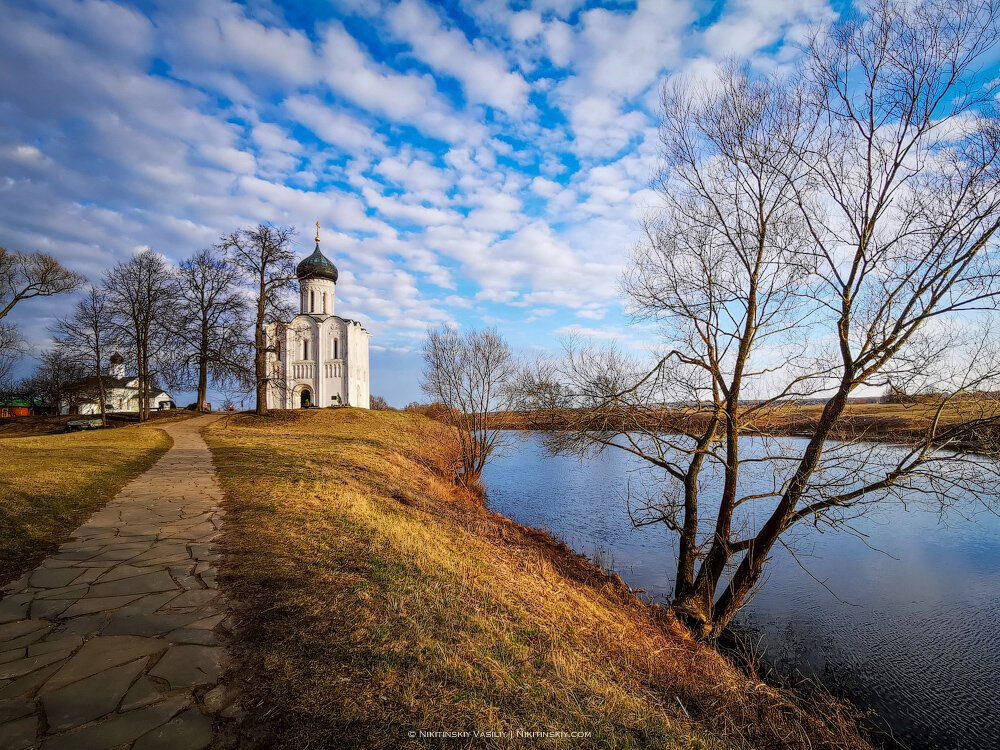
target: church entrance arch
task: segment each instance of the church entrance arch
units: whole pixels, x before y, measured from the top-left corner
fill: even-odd
[[[313,405],[312,394],[310,388],[302,388],[299,395],[300,403],[300,408],[308,408]]]

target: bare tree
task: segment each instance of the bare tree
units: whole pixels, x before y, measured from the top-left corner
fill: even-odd
[[[864,16],[852,16],[812,39],[803,76],[793,81],[754,78],[748,70],[729,66],[708,86],[677,83],[663,89],[663,168],[655,184],[664,204],[648,221],[622,285],[636,317],[657,325],[664,339],[654,362],[574,343],[552,380],[572,394],[573,409],[554,445],[561,450],[624,449],[643,459],[663,480],[629,498],[635,524],[664,524],[679,540],[672,607],[698,636],[718,635],[759,584],[766,560],[793,530],[806,524],[850,531],[852,520],[878,502],[897,497],[926,497],[945,506],[971,494],[987,502],[997,498],[998,464],[953,449],[975,440],[980,451],[997,456],[995,385],[1000,374],[1000,356],[990,321],[999,294],[996,233],[1000,223],[1000,125],[989,107],[999,84],[977,78],[976,62],[997,37],[997,9],[992,0],[949,0],[909,3],[878,0]],[[851,436],[838,424],[856,390],[888,387],[925,394],[926,430],[905,449],[866,442],[864,431]],[[822,414],[802,441],[760,436],[795,400],[821,398]],[[530,406],[547,379],[537,376],[524,389]]]
[[[370,398],[370,410],[394,410],[388,403],[385,398],[377,395],[372,395]]]
[[[0,319],[4,318],[19,302],[26,299],[70,293],[80,288],[87,281],[83,276],[65,268],[53,257],[40,253],[11,252],[0,246]]]
[[[290,244],[295,232],[294,228],[284,228],[261,224],[256,227],[237,230],[221,238],[217,246],[226,253],[227,260],[238,273],[243,284],[251,293],[253,338],[248,347],[252,352],[253,371],[249,378],[256,395],[255,411],[259,415],[267,414],[267,394],[270,378],[267,366],[267,353],[276,350],[277,343],[267,342],[264,328],[268,323],[289,318],[293,311],[286,294],[295,288],[296,281],[294,257]]]
[[[172,338],[175,295],[170,268],[161,256],[149,250],[143,250],[128,261],[116,265],[105,275],[105,285],[112,314],[115,335],[127,344],[127,348],[134,353],[137,371],[139,420],[144,421],[149,418],[149,403],[153,382],[160,373],[160,365],[176,353],[177,348]]]
[[[58,413],[61,404],[70,402],[80,383],[87,377],[89,370],[87,363],[58,344],[42,353],[40,364],[36,371],[22,383],[19,390],[32,394],[32,399],[41,402]]]
[[[177,297],[173,319],[174,333],[186,350],[181,364],[185,372],[190,373],[197,389],[197,408],[201,411],[206,402],[209,382],[219,386],[240,378],[247,370],[242,344],[245,338],[247,300],[238,286],[239,272],[214,250],[204,250],[180,263],[175,275]]]
[[[443,327],[429,332],[423,348],[425,364],[423,389],[431,398],[447,407],[441,419],[455,428],[460,443],[462,468],[459,478],[461,484],[470,487],[477,483],[488,460],[505,442],[503,424],[495,412],[507,412],[513,404],[513,382],[518,370],[508,345],[496,330],[471,330],[462,335],[454,328]]]
[[[23,300],[74,292],[87,281],[83,276],[65,268],[53,257],[40,253],[11,252],[0,246],[0,380],[6,378],[14,364],[23,354],[25,349],[16,325],[4,320],[17,304]]]
[[[89,383],[96,383],[96,395],[102,420],[106,427],[106,410],[105,383],[102,369],[105,355],[110,351],[110,344],[114,329],[111,303],[108,291],[101,287],[90,286],[85,291],[84,297],[78,301],[71,315],[57,322],[54,330],[55,346],[51,353],[53,361],[43,360],[48,368],[52,389],[56,389],[57,363],[74,363],[83,369],[78,379],[63,383],[61,390],[70,404],[70,411],[73,412],[72,403],[82,397],[91,398]],[[57,407],[63,399],[60,395],[53,393]],[[69,366],[70,372],[77,369],[73,366]]]

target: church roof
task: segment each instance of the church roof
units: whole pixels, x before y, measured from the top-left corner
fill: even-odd
[[[330,260],[321,252],[318,239],[315,248],[312,254],[299,263],[296,270],[296,274],[299,280],[303,280],[319,278],[332,280],[335,283],[338,279],[339,273],[337,268],[334,263]]]

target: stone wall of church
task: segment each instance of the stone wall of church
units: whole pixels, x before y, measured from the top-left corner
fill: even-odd
[[[369,364],[370,360],[369,349],[369,335],[358,323],[350,323],[347,327],[348,363],[346,382],[347,401],[350,405],[368,409],[370,405],[369,378]]]
[[[368,334],[358,323],[334,317],[317,319],[308,315],[299,315],[287,327],[274,324],[268,327],[268,341],[280,340],[280,353],[268,355],[271,383],[268,390],[268,407],[273,408],[300,408],[303,402],[303,393],[307,391],[309,405],[324,407],[345,404],[369,408],[368,376],[369,370]]]

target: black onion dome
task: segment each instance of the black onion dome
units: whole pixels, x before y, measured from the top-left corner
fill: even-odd
[[[296,274],[299,280],[319,278],[332,280],[335,283],[338,279],[339,273],[335,264],[323,255],[317,242],[313,253],[299,263],[296,269]]]
[[[124,358],[116,351],[110,356],[110,363],[115,365],[124,363]]]

